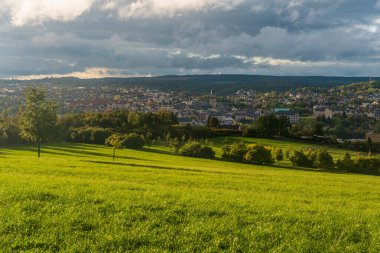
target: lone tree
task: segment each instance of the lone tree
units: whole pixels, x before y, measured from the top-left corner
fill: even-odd
[[[19,118],[20,136],[24,139],[28,141],[33,143],[37,143],[38,149],[38,157],[40,158],[41,141],[42,142],[48,141],[53,134],[56,126],[57,120],[56,107],[54,103],[46,100],[46,95],[44,90],[39,88],[30,88],[32,87],[26,89],[24,95],[25,101],[19,112],[20,117]]]
[[[105,144],[113,148],[113,161],[115,161],[116,152],[116,148],[117,149],[123,148],[122,147],[123,136],[121,134],[115,133],[106,139],[106,143]]]

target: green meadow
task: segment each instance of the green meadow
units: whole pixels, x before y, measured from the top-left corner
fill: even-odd
[[[318,170],[299,169],[277,166],[269,167],[210,160],[189,158],[173,155],[168,148],[148,148],[139,151],[118,149],[116,161],[112,162],[112,150],[104,146],[73,144],[43,146],[41,159],[37,159],[35,147],[24,147],[4,148],[0,150],[0,251],[54,252],[58,251],[75,252],[123,252],[127,251],[148,252],[299,252],[380,252],[380,177],[327,172]],[[288,144],[298,149],[298,144]],[[275,143],[271,143],[279,146],[287,143]],[[218,140],[214,140],[214,145],[218,146]]]

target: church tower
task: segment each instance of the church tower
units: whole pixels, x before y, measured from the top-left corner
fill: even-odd
[[[216,109],[217,105],[217,99],[215,95],[213,90],[211,90],[209,97],[209,105],[211,108]]]

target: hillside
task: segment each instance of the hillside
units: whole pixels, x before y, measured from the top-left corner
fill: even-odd
[[[71,77],[65,78],[48,78],[37,80],[26,80],[22,81],[10,80],[0,80],[0,85],[16,83],[24,84],[63,85],[83,86],[90,85],[133,86],[140,86],[150,88],[156,88],[169,91],[179,91],[187,93],[196,93],[200,94],[207,93],[212,89],[218,90],[218,95],[223,95],[228,94],[240,89],[253,89],[261,92],[274,91],[284,91],[296,88],[311,86],[326,87],[333,87],[348,84],[368,81],[368,77],[334,77],[312,76],[272,76],[250,75],[199,75],[177,76],[171,76],[145,77],[123,78],[80,79]],[[380,80],[380,78],[373,78],[373,80]]]
[[[74,251],[78,252],[133,251],[180,251],[191,252],[198,251],[265,252],[269,251],[284,252],[356,252],[379,252],[380,218],[378,211],[380,207],[380,177],[331,173],[319,171],[257,166],[174,156],[162,150],[148,149],[140,151],[118,150],[116,162],[112,162],[111,150],[105,146],[61,144],[43,147],[42,159],[38,160],[34,148],[28,147],[5,148],[1,150],[0,179],[0,215],[2,222],[0,229],[0,251]]]

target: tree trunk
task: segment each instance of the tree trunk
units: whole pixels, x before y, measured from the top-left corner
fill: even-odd
[[[40,158],[40,151],[41,145],[40,141],[38,141],[38,158]]]

